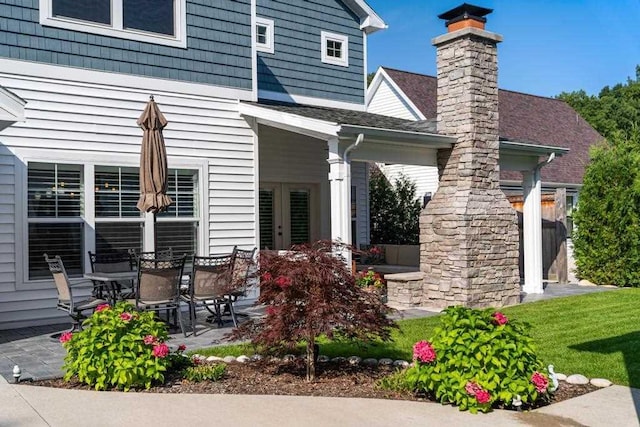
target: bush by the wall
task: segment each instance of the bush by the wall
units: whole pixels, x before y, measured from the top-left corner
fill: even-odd
[[[640,132],[636,129],[626,138],[618,136],[613,139],[611,144],[595,147],[591,153],[592,159],[586,171],[577,209],[574,214],[575,228],[573,237],[575,258],[579,277],[601,285],[640,286]]]

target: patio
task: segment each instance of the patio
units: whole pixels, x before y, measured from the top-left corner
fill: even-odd
[[[61,368],[66,351],[58,341],[49,337],[53,333],[68,329],[69,323],[0,331],[0,374],[9,382],[13,381],[12,371],[15,364],[19,365],[22,370],[22,379],[42,379],[61,376],[63,372]],[[224,343],[224,337],[232,328],[231,318],[225,318],[226,322],[221,328],[215,326],[208,329],[198,327],[198,335],[184,338],[179,331],[173,331],[171,345],[185,344],[188,350],[209,347]],[[560,285],[549,282],[545,287],[545,293],[540,295],[529,295],[523,294],[522,302],[527,303],[541,300],[589,293],[610,291],[617,288],[599,287],[587,287],[575,285]],[[417,308],[398,310],[394,317],[398,319],[408,319],[435,316],[438,312]],[[251,318],[263,315],[262,308],[238,306],[238,311],[249,314]],[[198,316],[207,316],[207,312],[200,312]]]

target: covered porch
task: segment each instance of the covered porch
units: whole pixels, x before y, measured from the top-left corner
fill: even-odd
[[[368,243],[368,198],[367,163],[378,162],[437,167],[438,150],[452,148],[457,138],[437,134],[435,121],[412,122],[363,112],[288,104],[259,102],[255,103],[241,103],[240,112],[257,134],[259,190],[259,218],[257,225],[261,248],[286,249],[292,244],[319,239],[330,239],[358,245]],[[500,169],[522,172],[525,201],[524,225],[527,238],[524,250],[525,263],[525,282],[523,290],[528,293],[543,293],[542,263],[541,186],[540,169],[556,156],[564,154],[567,149],[541,146],[511,141],[500,141]]]

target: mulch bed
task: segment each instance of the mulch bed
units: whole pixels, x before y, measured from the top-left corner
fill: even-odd
[[[345,363],[319,363],[317,369],[317,380],[309,384],[305,379],[305,365],[300,359],[292,362],[279,362],[261,361],[244,364],[236,363],[228,364],[225,377],[217,382],[207,381],[196,383],[181,379],[178,374],[169,375],[163,385],[155,386],[148,390],[135,390],[136,392],[155,393],[199,393],[265,395],[288,395],[366,398],[423,401],[429,401],[429,397],[406,392],[383,390],[377,386],[378,380],[396,371],[393,367],[371,367],[359,365],[355,366]],[[593,385],[579,386],[560,382],[560,386],[549,403],[558,402],[596,390]],[[61,379],[34,381],[33,385],[68,389],[89,390],[89,387],[75,380],[66,382]],[[544,406],[548,403],[544,403],[538,406]]]

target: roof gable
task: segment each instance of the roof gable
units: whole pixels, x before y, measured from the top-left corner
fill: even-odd
[[[542,172],[543,180],[547,182],[577,184],[581,184],[585,167],[589,160],[589,148],[603,139],[572,107],[562,100],[499,89],[499,134],[501,139],[550,146],[556,146],[571,149],[568,154],[558,159],[550,166],[543,168]],[[437,114],[437,78],[430,76],[387,68],[382,69],[410,100],[417,110],[427,118],[435,118]],[[504,179],[521,179],[517,174],[504,173],[500,176]]]
[[[379,30],[385,29],[388,27],[381,17],[377,15],[375,11],[363,0],[341,0],[344,4],[356,14],[361,20],[361,29],[365,31],[368,34],[372,33]]]

